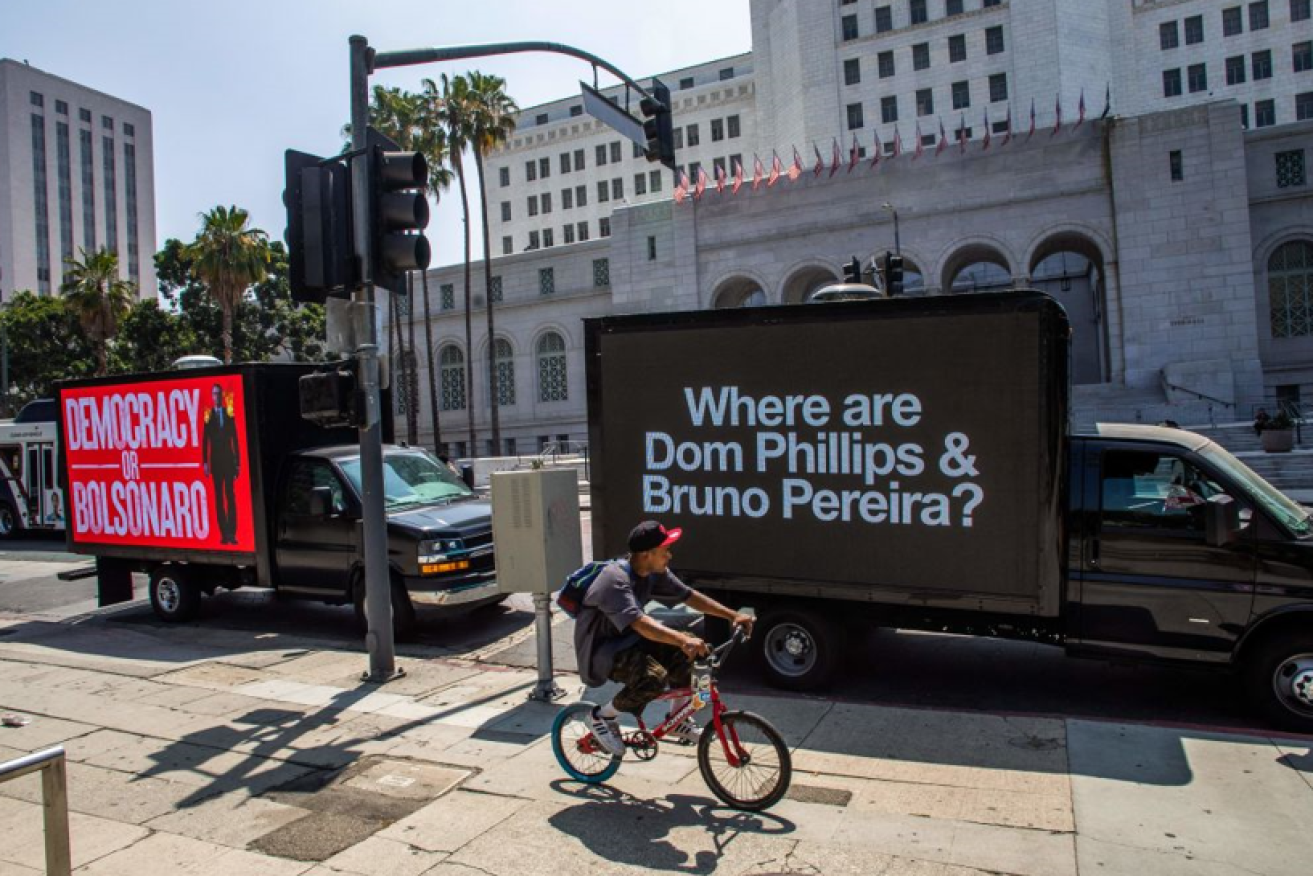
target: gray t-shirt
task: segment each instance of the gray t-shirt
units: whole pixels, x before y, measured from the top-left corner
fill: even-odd
[[[653,599],[669,607],[684,602],[693,592],[671,572],[639,577],[633,575],[628,562],[616,562],[606,567],[588,589],[576,621],[574,639],[577,661],[581,677],[588,686],[600,686],[608,680],[616,654],[636,644],[641,637],[629,627],[644,613],[643,606]]]

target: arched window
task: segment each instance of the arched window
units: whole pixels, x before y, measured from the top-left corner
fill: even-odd
[[[513,406],[515,402],[515,382],[513,350],[509,342],[503,338],[497,338],[494,344],[494,361],[496,376],[497,400],[498,406]]]
[[[568,401],[566,349],[564,339],[557,332],[550,332],[542,336],[537,345],[537,353],[539,396],[541,402]]]
[[[456,345],[447,345],[440,351],[440,389],[441,409],[445,411],[463,410],[466,406],[466,382],[465,359],[462,351]]]
[[[1268,262],[1268,281],[1272,336],[1276,338],[1300,337],[1313,335],[1313,243],[1306,241],[1291,241],[1281,246],[1273,253]]]

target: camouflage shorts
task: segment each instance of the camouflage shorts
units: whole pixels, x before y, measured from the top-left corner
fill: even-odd
[[[614,705],[618,710],[638,714],[646,706],[669,688],[688,687],[691,683],[692,662],[679,647],[644,639],[634,646],[617,654],[609,678],[626,686],[614,697]]]

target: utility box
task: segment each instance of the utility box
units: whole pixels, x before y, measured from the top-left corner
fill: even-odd
[[[582,565],[582,546],[577,474],[574,469],[496,472],[491,476],[493,521],[493,539],[499,588],[504,593],[549,594],[561,586],[568,575]]]

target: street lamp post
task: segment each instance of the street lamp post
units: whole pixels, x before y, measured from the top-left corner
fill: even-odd
[[[898,210],[889,202],[885,202],[882,206],[882,208],[891,212],[894,226],[895,250],[895,255],[901,255],[901,250],[899,232]]]

